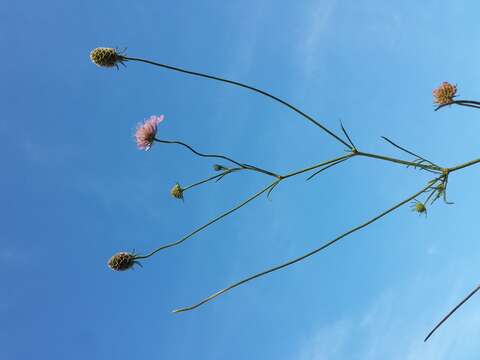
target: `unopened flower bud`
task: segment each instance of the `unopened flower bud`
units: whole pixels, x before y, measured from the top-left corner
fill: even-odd
[[[184,191],[181,187],[179,183],[176,183],[172,188],[170,192],[173,197],[177,199],[182,199],[183,201],[183,191]]]
[[[415,205],[415,211],[419,213],[425,213],[427,210],[424,204],[420,202],[417,202]]]
[[[216,165],[213,165],[213,170],[216,171],[224,171],[229,169],[224,166],[218,164],[214,164]]]

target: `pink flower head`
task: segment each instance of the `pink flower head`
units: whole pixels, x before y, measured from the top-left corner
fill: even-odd
[[[136,142],[139,149],[146,151],[150,149],[153,144],[157,131],[157,125],[164,119],[164,115],[156,116],[152,115],[149,119],[143,122],[138,124],[137,129],[135,135]]]

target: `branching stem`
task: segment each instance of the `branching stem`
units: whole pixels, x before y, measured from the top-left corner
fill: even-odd
[[[262,194],[270,189],[271,187],[276,185],[280,180],[277,180],[272,183],[250,197],[233,208],[227,211],[216,217],[212,220],[196,229],[180,239],[180,240],[161,246],[150,253],[146,255],[142,256],[135,256],[135,260],[145,259],[150,257],[160,251],[180,244],[209,226],[232,213],[236,211],[258,197]]]
[[[235,283],[213,294],[201,301],[193,305],[175,310],[172,312],[177,313],[192,310],[233,289],[239,286],[255,279],[261,277],[289,266],[301,261],[327,248],[343,238],[371,224],[405,204],[414,199],[418,196],[426,191],[437,182],[441,178],[437,178],[434,182],[427,183],[429,184],[414,194],[385,211],[362,224],[347,231],[318,248],[311,251],[301,256],[286,262],[282,264],[271,268],[253,275]]]

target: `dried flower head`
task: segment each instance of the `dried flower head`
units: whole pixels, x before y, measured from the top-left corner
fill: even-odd
[[[139,123],[136,130],[135,137],[138,148],[146,151],[150,149],[153,144],[157,131],[157,125],[164,119],[164,115],[158,116],[153,115],[147,120],[142,123]]]
[[[123,63],[123,56],[118,53],[116,49],[110,48],[99,47],[92,50],[90,54],[90,58],[94,64],[100,67],[112,67],[116,66],[118,69],[118,63]]]
[[[433,92],[434,102],[439,105],[444,105],[453,102],[453,99],[456,95],[457,89],[456,85],[451,84],[447,82],[443,82],[440,86],[433,90]]]
[[[179,183],[176,183],[172,188],[170,192],[173,197],[177,199],[182,199],[183,201],[183,191],[184,191],[181,187]]]
[[[135,263],[135,256],[132,254],[125,252],[119,252],[111,257],[108,262],[108,265],[112,270],[117,271],[122,271],[130,269]]]

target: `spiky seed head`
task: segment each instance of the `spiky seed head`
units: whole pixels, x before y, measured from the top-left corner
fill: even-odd
[[[100,67],[112,67],[117,66],[117,62],[121,62],[121,56],[117,53],[116,49],[112,48],[99,47],[92,50],[90,54],[90,58],[94,64]]]
[[[447,82],[443,82],[440,86],[433,90],[433,92],[434,102],[439,105],[444,105],[453,102],[453,99],[456,95],[457,89],[456,85],[451,84]]]
[[[419,213],[425,213],[427,209],[426,208],[424,204],[420,202],[417,202],[415,205],[415,211]]]
[[[439,183],[441,184],[437,185],[437,190],[439,193],[443,193],[441,192],[445,191],[445,187],[444,183]]]
[[[119,252],[111,257],[108,262],[108,265],[112,270],[117,271],[122,271],[130,269],[135,263],[135,256],[132,254],[125,252]]]
[[[181,187],[179,183],[176,183],[172,188],[170,192],[173,197],[177,199],[182,199],[183,201],[183,191],[184,191]]]

